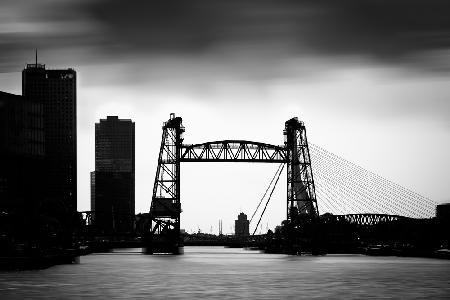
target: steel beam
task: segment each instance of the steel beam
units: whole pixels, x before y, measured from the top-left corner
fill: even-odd
[[[183,149],[181,157],[181,162],[253,162],[276,163],[287,163],[286,149],[281,146],[277,146],[263,143],[241,140],[224,140],[192,145],[183,145]]]

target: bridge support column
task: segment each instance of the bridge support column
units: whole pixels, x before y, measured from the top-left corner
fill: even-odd
[[[287,152],[287,219],[290,220],[296,215],[307,215],[313,217],[318,216],[318,210],[313,177],[309,152],[308,144],[306,136],[306,130],[304,124],[295,117],[285,122],[285,128],[284,132],[285,140],[285,145]]]
[[[180,196],[180,159],[184,129],[181,118],[171,114],[169,120],[164,123],[157,170],[154,183],[152,201],[150,210],[151,226],[147,241],[148,253],[178,253],[178,248],[183,245],[180,235],[180,215],[181,211]]]

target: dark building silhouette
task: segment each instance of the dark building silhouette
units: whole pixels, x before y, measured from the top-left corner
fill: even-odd
[[[443,203],[436,206],[436,218],[440,220],[447,220],[449,223],[450,219],[450,203]]]
[[[77,151],[76,114],[76,72],[72,68],[61,70],[47,70],[44,64],[39,64],[36,60],[36,64],[28,64],[22,73],[22,95],[31,102],[41,104],[43,108],[44,124],[45,156],[45,166],[41,174],[45,180],[43,187],[46,206],[59,216],[60,222],[68,222],[77,210]]]
[[[23,211],[30,206],[32,206],[32,201],[38,197],[41,177],[39,173],[44,156],[43,108],[41,104],[29,102],[24,97],[3,92],[0,92],[0,205],[2,210],[9,211],[17,209]]]
[[[33,229],[37,227],[38,208],[42,199],[42,179],[41,172],[43,167],[44,153],[43,108],[40,104],[27,101],[24,97],[3,92],[0,92],[0,254],[8,255],[8,251],[15,249],[15,244],[22,244],[29,245],[36,242],[37,235]]]
[[[116,116],[108,116],[107,119],[101,119],[100,122],[95,124],[95,172],[91,172],[91,210],[95,212],[95,223],[96,227],[106,234],[115,233],[128,233],[133,230],[133,226],[135,210],[135,123],[128,119],[120,119]]]
[[[249,220],[247,220],[247,215],[241,212],[238,216],[238,218],[239,219],[235,220],[235,235],[238,236],[249,236]]]
[[[441,246],[444,247],[449,248],[450,246],[450,229],[449,231],[450,225],[450,203],[443,203],[436,206],[436,219],[437,227],[435,231],[437,232],[440,239]]]
[[[96,210],[95,209],[95,171],[94,171],[90,173],[90,185],[91,189],[90,206],[92,211]]]

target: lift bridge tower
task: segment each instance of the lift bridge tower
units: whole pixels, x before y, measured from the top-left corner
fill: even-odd
[[[154,183],[152,201],[150,211],[151,224],[150,233],[147,239],[147,252],[151,254],[156,253],[173,253],[178,254],[183,244],[182,238],[180,235],[180,215],[181,211],[180,194],[180,159],[182,148],[184,128],[182,124],[182,118],[176,116],[172,113],[169,120],[163,124],[163,130],[158,162],[157,170]]]
[[[318,210],[310,156],[306,133],[306,129],[303,122],[297,120],[299,118],[293,118],[285,122],[285,128],[284,132],[285,142],[285,147],[287,155],[287,219],[289,220],[299,214],[301,215],[318,216]]]
[[[146,239],[148,253],[179,253],[183,245],[183,241],[180,235],[180,215],[181,211],[180,194],[180,162],[246,162],[279,163],[287,165],[287,219],[290,220],[299,215],[314,218],[318,216],[318,211],[315,190],[305,126],[295,118],[286,121],[284,131],[285,141],[284,146],[279,146],[256,142],[240,140],[229,140],[209,142],[201,144],[189,145],[183,144],[183,134],[185,130],[182,124],[182,119],[171,113],[169,121],[164,122],[157,169],[153,189],[152,201],[150,211],[151,224]]]

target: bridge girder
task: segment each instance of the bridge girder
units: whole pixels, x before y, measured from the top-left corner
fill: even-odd
[[[207,162],[253,162],[276,163],[287,163],[287,152],[285,147],[257,142],[242,140],[223,140],[221,141],[217,141],[191,145],[183,145],[182,148],[181,162],[194,162],[198,161]]]

